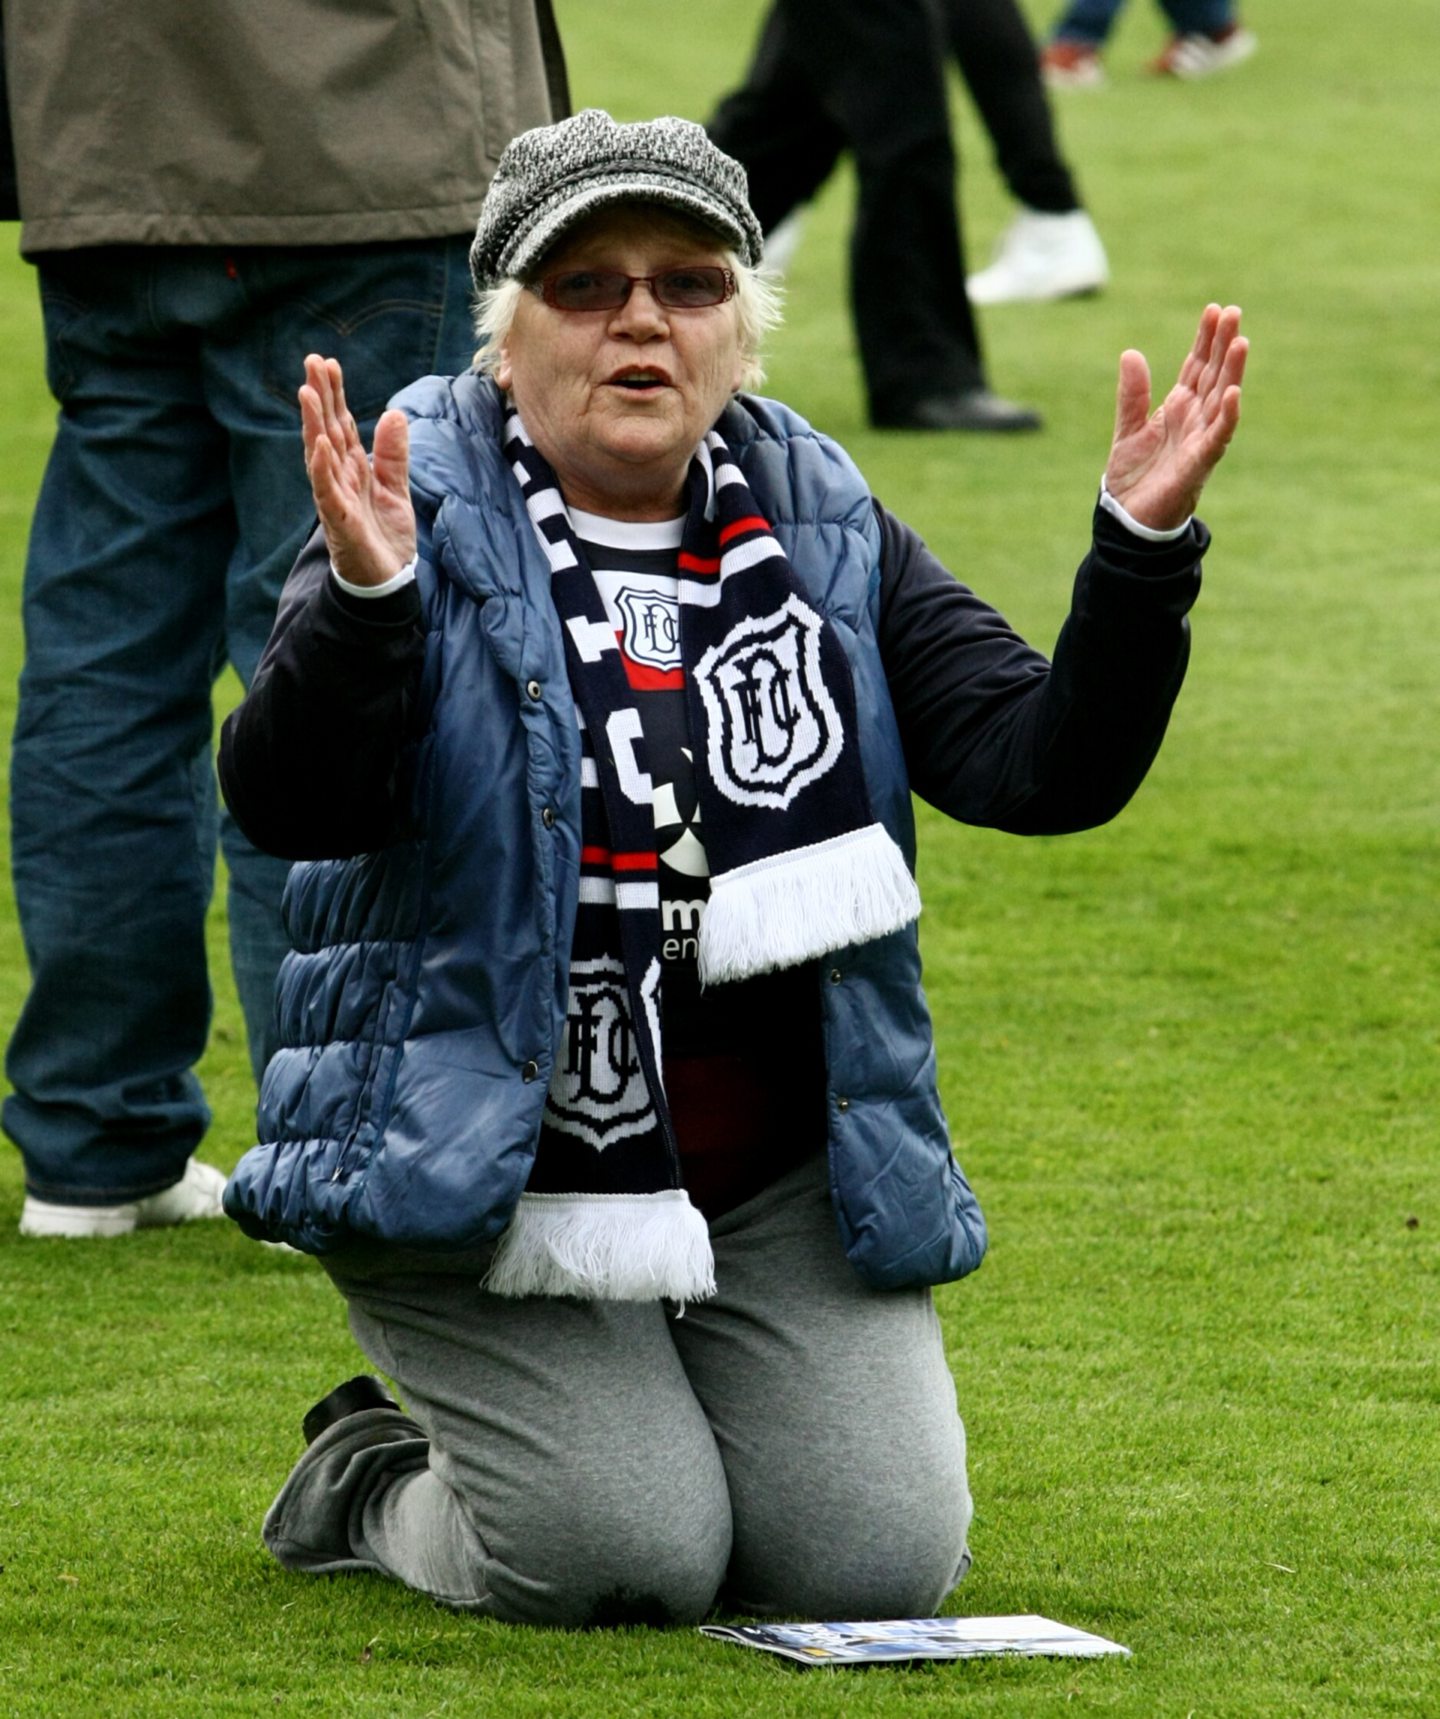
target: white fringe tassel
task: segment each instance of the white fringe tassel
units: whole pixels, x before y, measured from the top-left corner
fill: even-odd
[[[651,1195],[523,1194],[482,1285],[489,1292],[507,1297],[564,1296],[611,1301],[701,1300],[715,1294],[714,1267],[707,1224],[684,1190],[664,1190]]]
[[[850,944],[868,942],[916,920],[922,908],[918,890],[900,851],[882,824],[877,824],[737,867],[711,878],[711,895],[700,927],[698,961],[701,984],[718,983],[791,966]]]

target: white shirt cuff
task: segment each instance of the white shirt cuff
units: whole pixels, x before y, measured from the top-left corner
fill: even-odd
[[[348,594],[361,599],[374,599],[384,597],[402,589],[416,579],[417,555],[389,579],[378,585],[358,585],[343,578],[331,563],[331,574],[338,586]]]
[[[1128,531],[1146,541],[1160,543],[1176,541],[1189,530],[1193,517],[1189,516],[1180,526],[1172,529],[1162,530],[1146,526],[1134,519],[1125,507],[1110,494],[1102,473],[1099,501],[1101,508],[1115,518]]]

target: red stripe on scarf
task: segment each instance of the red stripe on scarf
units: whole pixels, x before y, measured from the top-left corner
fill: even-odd
[[[683,689],[685,684],[684,668],[658,669],[637,663],[625,655],[622,648],[621,659],[630,686],[634,691],[651,692]]]
[[[617,872],[642,871],[658,871],[658,854],[652,851],[646,852],[611,853],[610,862],[612,871]]]
[[[601,846],[581,846],[581,865],[607,869],[612,872],[658,871],[658,855],[654,852],[614,852]]]
[[[771,528],[765,519],[757,515],[753,515],[734,520],[722,528],[719,534],[719,543],[723,547],[740,534],[752,531],[770,532]]]

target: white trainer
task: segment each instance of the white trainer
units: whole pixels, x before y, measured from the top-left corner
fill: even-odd
[[[1107,257],[1093,221],[1083,208],[1056,215],[1024,208],[1000,236],[991,265],[967,279],[967,291],[972,304],[984,306],[1007,303],[1047,301],[1094,292],[1106,284],[1109,277]]]
[[[802,206],[792,211],[766,236],[761,266],[764,271],[777,277],[784,277],[799,246],[806,220],[806,209]]]
[[[173,1226],[192,1221],[223,1216],[221,1197],[228,1179],[222,1171],[191,1157],[181,1179],[171,1187],[136,1201],[110,1206],[78,1206],[55,1204],[28,1195],[23,1204],[18,1233],[32,1237],[107,1238],[130,1233],[138,1229]]]

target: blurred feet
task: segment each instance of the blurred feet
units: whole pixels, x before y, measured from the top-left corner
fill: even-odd
[[[1097,51],[1087,44],[1072,40],[1058,39],[1044,46],[1040,59],[1042,80],[1050,88],[1085,87],[1094,88],[1105,85],[1106,76]]]
[[[874,418],[875,427],[930,431],[971,431],[1004,433],[1040,429],[1042,421],[1038,413],[1002,398],[985,389],[955,391],[924,398],[899,411]]]
[[[1237,21],[1213,33],[1177,34],[1148,68],[1154,74],[1191,80],[1207,77],[1244,61],[1256,51],[1259,38]],[[1061,38],[1046,44],[1040,56],[1041,77],[1049,88],[1102,87],[1108,80],[1096,49],[1087,43]]]
[[[1156,74],[1192,80],[1206,77],[1248,59],[1259,45],[1256,35],[1237,22],[1211,34],[1184,34],[1175,36],[1156,60],[1151,63],[1150,70]]]
[[[1056,215],[1027,209],[1021,211],[1001,235],[991,265],[967,279],[967,292],[972,304],[984,306],[1018,302],[1041,302],[1098,291],[1108,280],[1108,260],[1092,220],[1083,208]]]
[[[110,1206],[79,1206],[55,1204],[27,1195],[22,1208],[18,1232],[24,1237],[106,1238],[130,1233],[140,1228],[169,1227],[196,1220],[223,1217],[221,1197],[228,1178],[223,1172],[192,1157],[180,1181],[171,1187],[136,1201]]]

